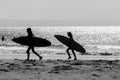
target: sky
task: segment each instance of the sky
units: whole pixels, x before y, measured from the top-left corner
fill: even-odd
[[[49,20],[56,21],[58,20],[63,21],[75,21],[87,24],[92,24],[96,23],[96,25],[99,24],[104,25],[108,24],[107,25],[111,24],[116,25],[120,25],[120,1],[118,0],[0,0],[0,20],[35,20],[42,20],[51,21]]]

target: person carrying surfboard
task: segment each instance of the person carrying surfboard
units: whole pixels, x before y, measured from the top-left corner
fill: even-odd
[[[27,30],[28,36],[26,36],[30,39],[29,40],[30,43],[26,52],[27,54],[27,60],[29,60],[30,55],[30,51],[31,49],[33,53],[39,57],[39,61],[40,60],[44,57],[40,56],[36,51],[35,53],[34,47],[34,43],[32,43],[32,38],[34,37],[34,33],[33,35],[31,28],[27,28]]]
[[[74,56],[74,60],[77,60],[76,54],[75,54],[72,43],[74,40],[71,32],[67,32],[67,34],[70,40],[69,42],[69,46],[66,51],[69,57],[68,58],[68,59],[72,59],[71,58],[69,51],[70,50],[72,50],[72,52]]]
[[[67,32],[68,37],[61,35],[54,35],[55,38],[66,46],[68,47],[66,51],[68,55],[68,59],[72,59],[71,58],[69,51],[70,50],[71,50],[74,56],[74,60],[77,60],[76,55],[74,51],[77,51],[81,53],[82,55],[86,53],[86,51],[84,47],[74,40],[71,32]]]

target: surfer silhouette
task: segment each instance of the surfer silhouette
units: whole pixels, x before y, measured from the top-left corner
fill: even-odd
[[[36,51],[35,53],[34,47],[34,43],[32,43],[32,38],[34,37],[34,33],[33,35],[31,28],[27,28],[27,30],[28,36],[27,36],[30,42],[28,43],[30,43],[26,52],[27,54],[27,60],[29,60],[30,55],[30,51],[31,49],[33,53],[39,57],[39,61],[40,60],[42,59],[42,55],[41,57]]]
[[[70,40],[69,42],[69,46],[67,50],[66,51],[68,55],[68,59],[72,59],[71,58],[69,51],[70,50],[71,50],[74,56],[74,60],[77,60],[76,54],[75,54],[72,43],[74,40],[71,32],[68,32],[67,34]]]
[[[68,37],[61,35],[54,35],[55,38],[63,44],[68,47],[66,51],[68,55],[68,59],[71,59],[71,56],[69,52],[71,50],[73,54],[74,58],[74,60],[78,60],[77,59],[76,55],[74,51],[77,51],[81,53],[82,55],[86,53],[86,52],[85,48],[73,39],[73,36],[71,32],[67,32]]]

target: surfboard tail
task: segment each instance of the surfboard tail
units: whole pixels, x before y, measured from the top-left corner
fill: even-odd
[[[85,49],[81,51],[81,54],[84,55],[86,54],[86,50]]]

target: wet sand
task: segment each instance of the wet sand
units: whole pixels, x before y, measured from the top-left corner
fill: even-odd
[[[18,59],[11,60],[5,59],[1,59],[0,62],[0,80],[119,80],[120,78],[120,61],[118,60],[85,60],[76,60],[78,61],[70,60],[41,60],[43,61],[36,60],[24,61],[26,60]]]

